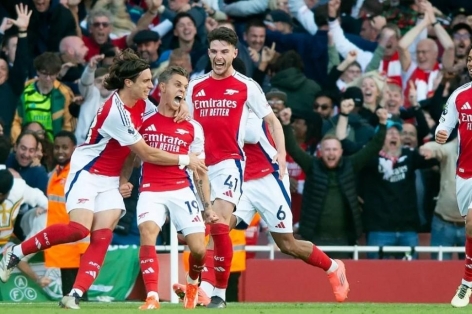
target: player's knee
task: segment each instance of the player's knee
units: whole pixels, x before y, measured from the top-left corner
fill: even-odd
[[[141,246],[142,245],[154,245],[156,242],[157,236],[159,232],[159,228],[157,225],[149,223],[143,223],[139,225],[140,239]]]
[[[199,247],[194,247],[191,252],[191,253],[195,259],[199,260],[203,260],[205,256],[206,252],[206,250],[205,246],[197,246]]]

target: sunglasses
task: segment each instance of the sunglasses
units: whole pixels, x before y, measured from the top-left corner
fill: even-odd
[[[268,102],[270,106],[277,105],[283,105],[284,103],[284,101],[280,100],[269,100]]]
[[[316,110],[318,110],[321,106],[321,108],[323,111],[331,108],[330,107],[328,104],[321,104],[315,103],[313,107],[315,111]]]
[[[455,33],[453,36],[455,40],[466,40],[471,38],[471,35],[467,33],[468,34],[463,34]]]
[[[94,22],[92,25],[93,27],[98,28],[101,26],[104,28],[106,28],[110,26],[110,23],[108,22]]]

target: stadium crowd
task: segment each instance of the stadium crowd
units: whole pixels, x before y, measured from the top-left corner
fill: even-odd
[[[110,64],[120,50],[131,47],[150,64],[155,87],[148,97],[156,106],[161,98],[156,79],[169,65],[183,66],[194,78],[211,70],[207,50],[207,33],[218,27],[231,27],[239,35],[238,56],[246,75],[260,84],[276,116],[286,107],[292,110],[291,122],[284,125],[295,234],[318,245],[354,245],[361,241],[369,245],[417,246],[420,233],[430,233],[432,246],[465,246],[464,222],[457,207],[454,180],[458,141],[455,134],[442,146],[434,142],[434,132],[447,99],[454,90],[469,80],[466,64],[472,35],[472,2],[464,0],[239,0],[9,0],[0,3],[0,40],[2,48],[0,62],[0,135],[0,163],[13,170],[32,188],[39,189],[49,200],[48,215],[34,202],[19,209],[2,207],[0,213],[0,248],[14,237],[20,240],[50,224],[67,220],[66,212],[54,211],[64,199],[60,188],[74,147],[84,142],[96,112],[110,93],[102,85]],[[139,244],[136,211],[140,171],[138,164],[129,180],[135,188],[124,191],[127,212],[115,229],[112,244]],[[385,108],[389,114],[385,139],[374,138],[379,128],[377,108]],[[83,253],[82,243],[69,250],[59,247],[49,254],[51,266],[71,252]],[[320,148],[321,139],[330,137],[341,141]],[[76,269],[79,262],[72,257],[70,263],[58,267]],[[72,284],[75,270],[61,274]],[[168,237],[164,231],[157,242],[168,243]],[[329,253],[330,257],[350,258],[347,254]],[[379,253],[370,253],[367,258],[379,258]]]

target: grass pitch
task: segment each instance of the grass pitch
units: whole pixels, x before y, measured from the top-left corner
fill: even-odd
[[[459,309],[453,308],[447,304],[407,304],[367,303],[345,303],[341,304],[331,303],[229,303],[227,309],[217,309],[213,310],[199,307],[193,311],[196,313],[207,313],[212,311],[216,311],[227,314],[293,314],[291,313],[310,314],[318,313],[327,314],[378,314],[383,313],[428,314],[439,313],[443,314],[452,313],[456,314],[463,313],[471,313],[471,307]],[[128,302],[102,303],[85,302],[81,304],[81,310],[76,313],[83,314],[120,314],[143,313],[136,308],[142,303]],[[34,314],[38,313],[57,314],[62,314],[69,313],[58,307],[57,303],[4,303],[0,302],[0,313],[11,314]],[[188,314],[190,310],[184,310],[181,304],[175,304],[161,303],[161,309],[157,312],[164,313],[176,314],[183,313]]]

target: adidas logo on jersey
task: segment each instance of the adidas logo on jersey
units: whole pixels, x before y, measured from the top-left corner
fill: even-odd
[[[274,227],[278,228],[285,228],[285,226],[283,222],[281,222]]]
[[[195,96],[196,97],[202,97],[206,96],[206,95],[203,89],[199,91]]]
[[[141,273],[145,274],[150,274],[155,273],[155,272],[152,267],[150,267],[148,268]]]
[[[156,131],[156,128],[154,124],[151,124],[150,126],[145,129],[145,131]]]
[[[86,271],[85,273],[89,275],[95,279],[97,274],[96,271]]]
[[[229,190],[226,192],[222,194],[226,196],[233,198],[231,197],[233,197],[232,192],[233,191]]]
[[[467,102],[461,107],[461,110],[468,110],[472,109],[471,105]]]
[[[195,216],[195,218],[191,221],[194,222],[201,222],[201,220],[199,216]]]

